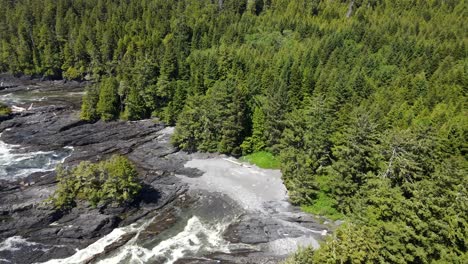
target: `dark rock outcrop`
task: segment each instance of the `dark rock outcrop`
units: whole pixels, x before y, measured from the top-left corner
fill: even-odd
[[[187,157],[184,153],[180,153],[169,144],[171,129],[150,120],[134,122],[104,122],[88,123],[79,120],[77,112],[62,106],[46,106],[22,113],[0,123],[1,140],[9,144],[17,144],[24,147],[23,151],[47,151],[60,149],[66,146],[71,146],[75,149],[65,163],[70,166],[85,160],[97,161],[116,153],[126,155],[137,165],[144,188],[132,204],[119,207],[107,207],[94,208],[82,202],[68,213],[55,210],[46,200],[55,191],[55,173],[37,173],[15,182],[0,181],[0,241],[5,241],[9,238],[19,236],[31,243],[37,243],[39,251],[33,250],[34,254],[21,255],[21,251],[0,251],[0,258],[10,259],[15,262],[28,263],[72,255],[76,248],[84,248],[117,227],[128,225],[165,207],[169,207],[174,200],[186,191],[186,186],[170,175],[180,171],[185,174],[195,174],[198,172],[182,169]]]
[[[73,150],[64,165],[73,166],[84,160],[98,161],[117,153],[125,155],[136,164],[143,188],[140,194],[132,203],[117,207],[108,205],[95,208],[84,202],[79,202],[75,208],[66,212],[55,210],[47,200],[56,190],[55,172],[37,172],[16,181],[0,180],[0,263],[4,260],[14,263],[35,263],[72,256],[77,250],[86,247],[108,234],[118,227],[125,227],[126,232],[115,241],[105,245],[102,252],[98,252],[79,263],[94,263],[124,248],[127,243],[133,243],[134,238],[146,245],[170,238],[185,230],[189,220],[196,215],[210,230],[205,232],[223,232],[216,234],[228,245],[239,244],[228,252],[215,249],[178,259],[176,263],[277,263],[284,259],[285,254],[274,252],[283,248],[281,242],[311,234],[312,230],[322,230],[327,229],[310,216],[290,207],[287,201],[264,205],[267,214],[244,210],[236,200],[222,192],[192,188],[173,175],[184,175],[191,179],[202,176],[203,172],[197,169],[184,167],[185,162],[194,157],[201,159],[220,157],[216,154],[199,154],[188,155],[172,147],[169,140],[174,129],[150,120],[131,122],[116,121],[107,123],[100,121],[93,123],[80,121],[76,99],[67,98],[68,92],[63,89],[64,82],[51,82],[37,83],[33,80],[7,79],[12,83],[19,83],[18,87],[0,93],[19,92],[56,89],[65,96],[47,100],[29,110],[14,114],[0,121],[1,140],[8,144],[21,145],[16,151],[28,152],[45,151],[59,151],[69,145]],[[164,256],[156,256],[152,263],[162,263]],[[73,90],[82,84],[70,83]],[[29,109],[30,101],[22,106]],[[225,227],[216,230],[221,222]],[[137,232],[130,225],[140,228]],[[193,241],[189,240],[188,244],[192,245]]]

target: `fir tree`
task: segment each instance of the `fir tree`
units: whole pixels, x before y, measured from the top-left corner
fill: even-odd
[[[115,78],[109,77],[103,80],[100,86],[99,93],[99,100],[97,104],[97,111],[100,116],[102,120],[108,121],[113,120],[119,117],[120,111],[120,103],[118,94],[118,90],[119,82]]]

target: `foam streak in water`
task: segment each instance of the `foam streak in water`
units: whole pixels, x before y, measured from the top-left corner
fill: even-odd
[[[33,242],[29,242],[25,239],[19,236],[15,236],[13,237],[7,238],[7,239],[0,243],[0,251],[17,251],[26,246],[35,246],[39,244]]]
[[[0,95],[0,100],[8,105],[16,104],[20,104],[24,102],[19,98],[17,97],[12,93],[7,93],[9,94]]]
[[[21,263],[17,260],[22,258],[20,257],[26,253],[37,254],[43,254],[48,251],[53,247],[39,243],[31,242],[19,236],[14,236],[5,239],[4,241],[0,242],[0,263]]]
[[[139,226],[135,224],[127,227],[114,229],[110,234],[102,238],[86,248],[79,251],[69,258],[58,260],[50,260],[45,264],[83,263],[104,251],[106,247],[118,241],[126,234],[135,232],[135,236],[113,254],[98,262],[100,264],[104,264],[111,263],[115,264],[120,263],[159,263],[172,264],[179,259],[184,257],[195,256],[200,253],[217,252],[229,253],[230,249],[250,247],[248,245],[240,244],[231,244],[223,239],[222,235],[227,225],[219,223],[215,225],[204,224],[198,217],[194,216],[188,220],[186,225],[182,231],[160,242],[153,246],[145,246],[139,245],[140,240],[138,239],[140,232],[144,231],[148,225],[152,223],[154,219],[145,222]]]
[[[162,257],[166,259],[164,263],[171,264],[185,256],[193,256],[202,251],[205,252],[210,252],[215,251],[229,253],[229,243],[222,238],[222,234],[226,226],[227,225],[219,224],[212,226],[203,224],[198,217],[194,216],[189,219],[183,231],[172,237],[161,242],[151,249],[140,248],[140,252],[137,251],[137,255],[133,254],[132,259],[138,259],[143,262],[146,263],[154,257]]]
[[[85,263],[94,257],[104,252],[107,247],[113,244],[118,242],[125,235],[131,233],[137,234],[153,221],[151,220],[142,224],[135,223],[131,225],[125,227],[119,228],[114,229],[113,231],[82,250],[78,250],[75,254],[67,258],[63,259],[54,259],[46,262],[43,264],[76,264]],[[111,262],[105,262],[108,263],[113,263]]]
[[[215,251],[229,253],[230,244],[221,237],[226,225],[218,224],[214,226],[210,226],[202,223],[198,217],[194,216],[188,220],[186,225],[182,231],[150,248],[141,246],[136,243],[137,239],[132,240],[119,250],[117,254],[99,262],[99,264],[114,263],[151,263],[155,262],[160,263],[171,264],[181,258],[188,256],[194,256],[201,252],[211,252]]]
[[[46,152],[42,151],[34,152],[22,152],[21,146],[7,144],[0,140],[0,179],[7,180],[16,180],[27,176],[36,172],[41,172],[52,171],[56,165],[63,162],[71,153],[73,151],[73,147],[66,147],[60,151],[50,151]]]
[[[51,264],[75,264],[84,263],[93,258],[93,256],[97,255],[103,252],[107,246],[112,244],[118,241],[125,233],[122,229],[118,228],[113,230],[110,234],[100,239],[86,248],[82,250],[77,251],[74,255],[68,258],[64,259],[51,260],[44,263]]]

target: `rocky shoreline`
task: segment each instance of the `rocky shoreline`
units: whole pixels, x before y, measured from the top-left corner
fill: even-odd
[[[138,167],[144,187],[142,193],[135,202],[123,207],[107,207],[93,208],[85,204],[80,204],[70,212],[57,211],[43,201],[54,192],[55,186],[55,173],[36,173],[24,179],[14,182],[0,181],[0,240],[5,240],[10,237],[19,236],[33,243],[39,243],[52,248],[41,256],[39,251],[34,254],[18,254],[18,256],[2,256],[0,251],[0,258],[13,260],[17,263],[39,262],[54,258],[64,257],[74,253],[76,248],[82,248],[94,242],[99,238],[111,232],[114,228],[130,224],[172,203],[188,189],[171,175],[177,173],[191,174],[191,170],[184,170],[183,165],[187,159],[187,155],[178,152],[169,143],[171,128],[167,128],[150,120],[134,122],[86,123],[79,120],[76,112],[62,106],[50,106],[15,115],[12,119],[3,121],[0,125],[1,140],[9,144],[21,145],[25,151],[48,151],[70,146],[75,149],[65,163],[72,166],[83,160],[97,161],[115,153],[127,155]]]
[[[0,259],[8,260],[12,263],[26,263],[41,262],[51,259],[62,258],[73,254],[78,249],[88,246],[117,227],[125,226],[163,209],[170,210],[170,205],[186,192],[187,186],[170,176],[176,173],[191,174],[192,170],[186,170],[182,167],[188,157],[184,153],[180,153],[169,144],[171,129],[150,120],[131,122],[118,121],[106,123],[102,122],[90,123],[80,121],[76,102],[58,96],[45,102],[33,103],[37,106],[30,110],[13,114],[0,120],[1,140],[8,144],[20,145],[23,152],[52,151],[68,146],[73,147],[73,152],[65,161],[65,165],[72,166],[84,160],[97,161],[116,153],[126,155],[135,163],[138,168],[144,188],[139,196],[133,203],[120,207],[104,207],[94,208],[86,204],[80,204],[69,212],[58,211],[45,201],[55,190],[56,181],[54,172],[44,172],[34,173],[26,178],[15,181],[0,180],[0,241],[7,241],[13,237],[24,239],[30,244],[36,244],[48,250],[34,250],[25,255],[22,250],[10,251],[0,251]],[[71,82],[66,84],[62,81],[47,81],[43,82],[26,78],[18,79],[2,74],[2,81],[12,85],[7,89],[1,89],[4,95],[18,92],[82,91],[83,83]]]
[[[28,81],[15,80],[20,83],[14,88],[0,91],[0,96],[11,93],[35,90],[41,92],[58,91],[66,94],[48,99],[29,110],[13,114],[0,121],[0,140],[7,144],[19,145],[22,152],[59,151],[66,147],[74,148],[64,162],[66,166],[73,166],[84,160],[98,161],[117,153],[127,156],[137,167],[144,189],[133,203],[118,207],[106,206],[94,208],[83,202],[69,212],[56,211],[46,200],[54,192],[56,183],[54,172],[37,172],[16,181],[0,180],[0,242],[0,263],[39,263],[54,259],[66,258],[76,254],[77,250],[86,248],[119,228],[128,230],[98,252],[81,257],[79,261],[66,261],[57,263],[95,263],[119,251],[137,238],[142,244],[155,243],[184,233],[195,216],[205,218],[204,223],[216,224],[224,219],[229,220],[217,238],[226,246],[239,245],[238,249],[222,250],[213,245],[210,251],[201,252],[198,257],[189,256],[170,263],[260,263],[279,263],[297,243],[308,243],[312,236],[320,240],[320,232],[310,230],[326,230],[326,226],[319,224],[316,219],[293,208],[280,194],[278,203],[266,203],[263,213],[243,208],[241,202],[224,189],[196,188],[197,180],[211,180],[205,177],[206,170],[187,166],[187,162],[196,158],[203,160],[210,158],[223,159],[216,154],[188,154],[177,150],[169,142],[174,129],[152,120],[103,122],[90,123],[79,120],[76,99],[65,96],[69,89],[79,92],[82,84],[57,82],[49,89],[50,81],[32,84]],[[145,227],[137,231],[127,227],[143,222]],[[239,169],[231,168],[222,176],[229,180],[231,174]],[[256,199],[257,190],[245,185],[247,191]],[[192,239],[187,239],[188,247],[195,246]],[[157,263],[164,261],[152,257],[150,262]],[[284,188],[277,174],[275,181]],[[220,164],[223,170],[230,165]],[[6,246],[14,250],[5,250]]]

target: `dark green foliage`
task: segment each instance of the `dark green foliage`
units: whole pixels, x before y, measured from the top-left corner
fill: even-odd
[[[191,152],[196,151],[201,140],[204,129],[203,122],[205,121],[202,110],[203,105],[205,100],[203,96],[191,96],[187,101],[184,108],[180,114],[178,123],[174,134],[172,138],[172,142],[179,147],[184,150]]]
[[[245,139],[241,146],[243,154],[245,155],[256,152],[259,152],[266,148],[266,141],[265,116],[262,109],[259,107],[255,107],[254,112],[252,118],[252,136]]]
[[[332,125],[331,123],[333,114],[329,106],[330,102],[322,96],[318,96],[314,98],[306,98],[304,108],[295,110],[288,115],[286,127],[282,136],[280,157],[282,164],[283,179],[285,184],[289,190],[290,197],[292,202],[298,204],[312,204],[322,187],[316,179],[326,171],[331,162],[331,150],[332,144],[330,140]]]
[[[76,200],[84,200],[95,206],[99,204],[110,203],[120,204],[131,201],[139,192],[141,188],[138,178],[138,174],[133,164],[127,158],[118,155],[114,155],[109,159],[95,164],[88,162],[82,162],[77,166],[71,169],[66,169],[60,166],[57,169],[57,173],[58,187],[52,198],[55,206],[60,209],[69,209],[75,206]]]
[[[147,115],[147,111],[145,107],[145,102],[142,93],[144,93],[138,89],[140,88],[132,87],[129,90],[126,100],[125,104],[125,108],[124,117],[129,120],[136,120],[143,119],[148,116]]]
[[[197,149],[202,151],[241,154],[240,145],[244,138],[245,122],[246,100],[242,85],[236,82],[231,77],[226,80],[216,82],[207,92],[206,96],[193,96],[187,103],[179,118],[177,127],[173,138],[173,142],[182,149],[192,151]]]
[[[93,121],[99,119],[99,114],[97,110],[97,106],[99,99],[99,91],[98,87],[92,85],[85,88],[85,96],[84,94],[81,109],[80,118],[83,120],[89,121]]]
[[[267,151],[280,158],[283,176],[291,201],[310,212],[328,214],[335,218],[343,215],[353,223],[337,234],[332,247],[324,246],[315,258],[325,262],[342,263],[380,262],[387,263],[461,263],[466,254],[467,196],[466,192],[468,143],[467,79],[466,18],[466,1],[354,0],[352,11],[347,15],[350,1],[328,1],[282,0],[260,1],[158,0],[124,1],[97,0],[19,1],[0,0],[5,15],[0,16],[0,70],[58,78],[79,79],[86,77],[102,81],[97,87],[88,89],[83,101],[82,118],[88,120],[125,118],[131,120],[155,117],[176,127],[173,143],[180,148],[189,151],[223,152],[236,155]],[[379,251],[362,241],[350,241],[349,236],[365,236],[367,232]],[[299,256],[299,263],[310,261]]]
[[[99,99],[97,103],[96,109],[98,113],[102,120],[107,121],[113,120],[119,118],[120,108],[120,100],[118,94],[119,82],[114,78],[111,77],[104,79],[101,83],[99,90]]]
[[[314,253],[313,249],[309,247],[310,248],[300,248],[292,255],[286,260],[281,264],[314,264],[313,259]]]
[[[378,147],[381,141],[380,136],[378,132],[376,123],[371,120],[368,114],[363,111],[360,111],[350,117],[344,129],[336,133],[332,143],[334,146],[331,153],[334,158],[334,162],[326,174],[330,181],[328,184],[333,194],[341,211],[350,212],[350,207],[354,202],[353,198],[358,190],[370,179],[375,178],[379,172],[379,166],[381,162],[381,151]]]
[[[380,251],[381,245],[376,237],[376,231],[370,227],[351,224],[344,224],[333,234],[313,256],[313,263],[377,263],[382,262],[383,259]]]

